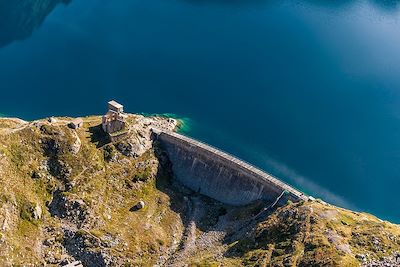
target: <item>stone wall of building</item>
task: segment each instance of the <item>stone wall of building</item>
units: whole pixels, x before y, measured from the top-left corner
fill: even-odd
[[[108,133],[112,133],[124,130],[126,125],[126,123],[124,121],[120,120],[112,120],[112,121],[105,123],[103,123],[103,130]]]

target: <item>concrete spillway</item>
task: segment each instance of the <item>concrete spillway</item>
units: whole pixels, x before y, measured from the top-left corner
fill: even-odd
[[[173,132],[164,132],[153,128],[154,137],[158,140],[161,147],[167,154],[172,164],[172,169],[174,173],[174,177],[187,187],[197,192],[227,204],[234,205],[246,205],[253,201],[261,199],[271,203],[284,193],[280,203],[290,200],[294,202],[308,199],[305,195],[288,185],[255,167],[235,157],[208,145],[177,133]]]

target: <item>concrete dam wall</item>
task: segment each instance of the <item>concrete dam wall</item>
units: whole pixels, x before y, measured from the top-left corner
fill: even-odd
[[[165,132],[153,129],[154,136],[159,142],[161,147],[167,154],[172,164],[172,168],[175,178],[183,184],[193,190],[199,193],[210,197],[224,203],[232,205],[246,205],[253,201],[261,199],[271,203],[275,202],[279,198],[279,204],[285,203],[288,199],[295,202],[308,199],[304,194],[264,172],[247,163],[208,145],[174,132]]]

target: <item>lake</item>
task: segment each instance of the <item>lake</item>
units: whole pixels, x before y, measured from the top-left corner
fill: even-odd
[[[400,223],[400,202],[397,197],[400,187],[400,8],[399,1],[348,0],[334,1],[302,0],[145,0],[84,0],[42,0],[10,1],[0,0],[0,113],[30,120],[50,116],[104,114],[107,100],[114,99],[122,103],[128,112],[169,113],[186,118],[186,134],[207,142],[254,164],[313,196],[343,207],[370,212],[384,219]]]

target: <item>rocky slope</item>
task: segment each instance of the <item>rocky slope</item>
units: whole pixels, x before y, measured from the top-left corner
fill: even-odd
[[[126,140],[112,144],[108,143],[100,127],[101,117],[84,117],[84,126],[76,131],[66,127],[71,118],[59,118],[29,122],[16,119],[0,119],[0,266],[61,266],[73,261],[81,261],[84,266],[361,266],[396,266],[400,248],[400,227],[366,214],[353,212],[335,207],[320,201],[312,201],[304,203],[289,203],[283,207],[269,207],[261,201],[242,208],[227,206],[192,192],[174,181],[168,158],[150,138],[151,127],[174,130],[179,122],[167,118],[130,115],[128,120],[130,132]]]

